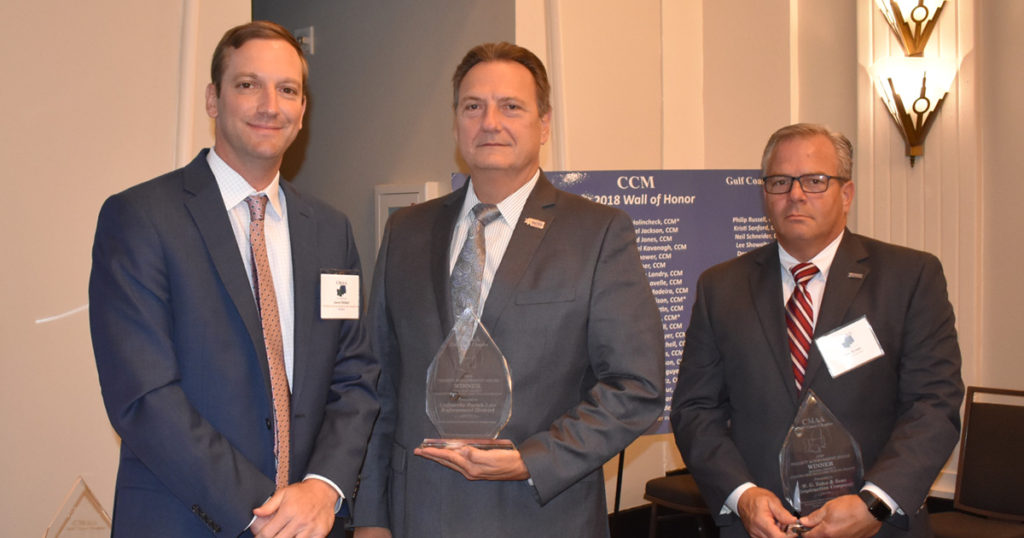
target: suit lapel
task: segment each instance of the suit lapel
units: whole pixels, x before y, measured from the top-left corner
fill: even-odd
[[[462,188],[446,199],[442,205],[441,213],[435,221],[430,237],[430,273],[435,296],[437,300],[438,317],[441,321],[443,331],[442,338],[446,337],[454,323],[449,287],[450,261],[450,251],[452,238],[459,212],[464,202],[468,186],[468,181]]]
[[[763,249],[757,253],[754,260],[758,267],[750,276],[750,293],[766,339],[769,344],[769,352],[778,369],[784,387],[792,402],[796,404],[799,396],[794,385],[791,362],[788,349],[788,339],[785,321],[781,275],[781,268],[777,243],[773,243],[771,247]]]
[[[314,306],[320,304],[318,287],[319,281],[318,275],[321,268],[317,266],[316,222],[312,210],[299,193],[282,179],[281,184],[286,197],[292,264],[293,307],[294,321],[293,346],[293,395],[302,394],[301,386],[308,368],[307,360],[310,355],[309,348],[311,339],[310,333],[320,309]]]
[[[494,277],[483,310],[481,319],[485,327],[495,327],[499,318],[515,291],[517,285],[524,274],[543,238],[555,218],[558,192],[541,171],[538,181],[526,202],[518,222],[514,224],[514,231]],[[529,226],[522,223],[527,219],[532,219],[545,223],[543,227]]]
[[[843,321],[849,308],[868,273],[870,268],[865,262],[869,255],[857,236],[846,230],[830,268],[814,333],[815,338],[839,327]],[[824,361],[816,345],[812,345],[808,358],[808,369],[805,379],[805,387],[810,386],[820,371]]]
[[[216,181],[206,161],[206,149],[184,169],[183,189],[192,197],[184,202],[195,223],[204,242],[215,269],[225,287],[249,334],[257,355],[261,358],[260,366],[269,381],[269,374],[261,325],[250,283],[240,256],[237,243]]]

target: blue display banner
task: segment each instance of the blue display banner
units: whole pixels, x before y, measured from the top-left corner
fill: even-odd
[[[698,276],[707,268],[765,244],[774,239],[774,233],[763,212],[760,170],[649,170],[632,171],[544,172],[555,186],[597,202],[624,210],[633,218],[641,261],[648,277],[661,314],[665,338],[666,396],[663,415],[649,433],[666,433],[670,431],[668,420],[672,392],[675,387]]]
[[[670,432],[669,416],[671,399],[677,380],[697,279],[705,269],[773,241],[774,232],[763,212],[760,170],[657,170],[544,172],[546,176],[556,187],[600,203],[621,209],[631,216],[636,231],[639,254],[661,314],[665,340],[666,398],[662,415],[647,434]],[[467,180],[464,174],[452,174],[452,189],[460,188]]]

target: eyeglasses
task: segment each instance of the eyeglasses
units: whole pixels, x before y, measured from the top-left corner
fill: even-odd
[[[806,174],[799,177],[783,175],[774,175],[763,177],[763,187],[766,193],[771,194],[784,194],[790,192],[794,182],[799,182],[803,193],[818,193],[825,192],[828,188],[829,184],[829,180],[834,180],[847,181],[849,178],[819,174]]]

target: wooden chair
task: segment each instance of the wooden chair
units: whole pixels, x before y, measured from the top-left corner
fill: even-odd
[[[954,498],[954,511],[931,514],[930,521],[937,538],[1002,538],[1024,538],[1024,391],[969,387],[967,391]],[[983,401],[975,401],[978,395],[986,395]]]
[[[677,515],[684,515],[694,518],[699,536],[706,538],[711,538],[717,536],[717,530],[707,507],[691,474],[684,469],[668,472],[665,477],[651,479],[646,483],[644,498],[652,503],[649,530],[649,538],[656,538],[657,534],[659,518]],[[659,513],[659,507],[674,510],[683,514],[672,514],[665,516]]]

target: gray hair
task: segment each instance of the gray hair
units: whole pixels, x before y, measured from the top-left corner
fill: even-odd
[[[767,143],[762,156],[761,165],[762,175],[766,175],[778,143],[788,139],[821,135],[829,139],[835,150],[839,166],[838,175],[845,178],[852,179],[853,157],[853,151],[852,144],[846,136],[821,124],[798,123],[780,128],[772,134]]]

